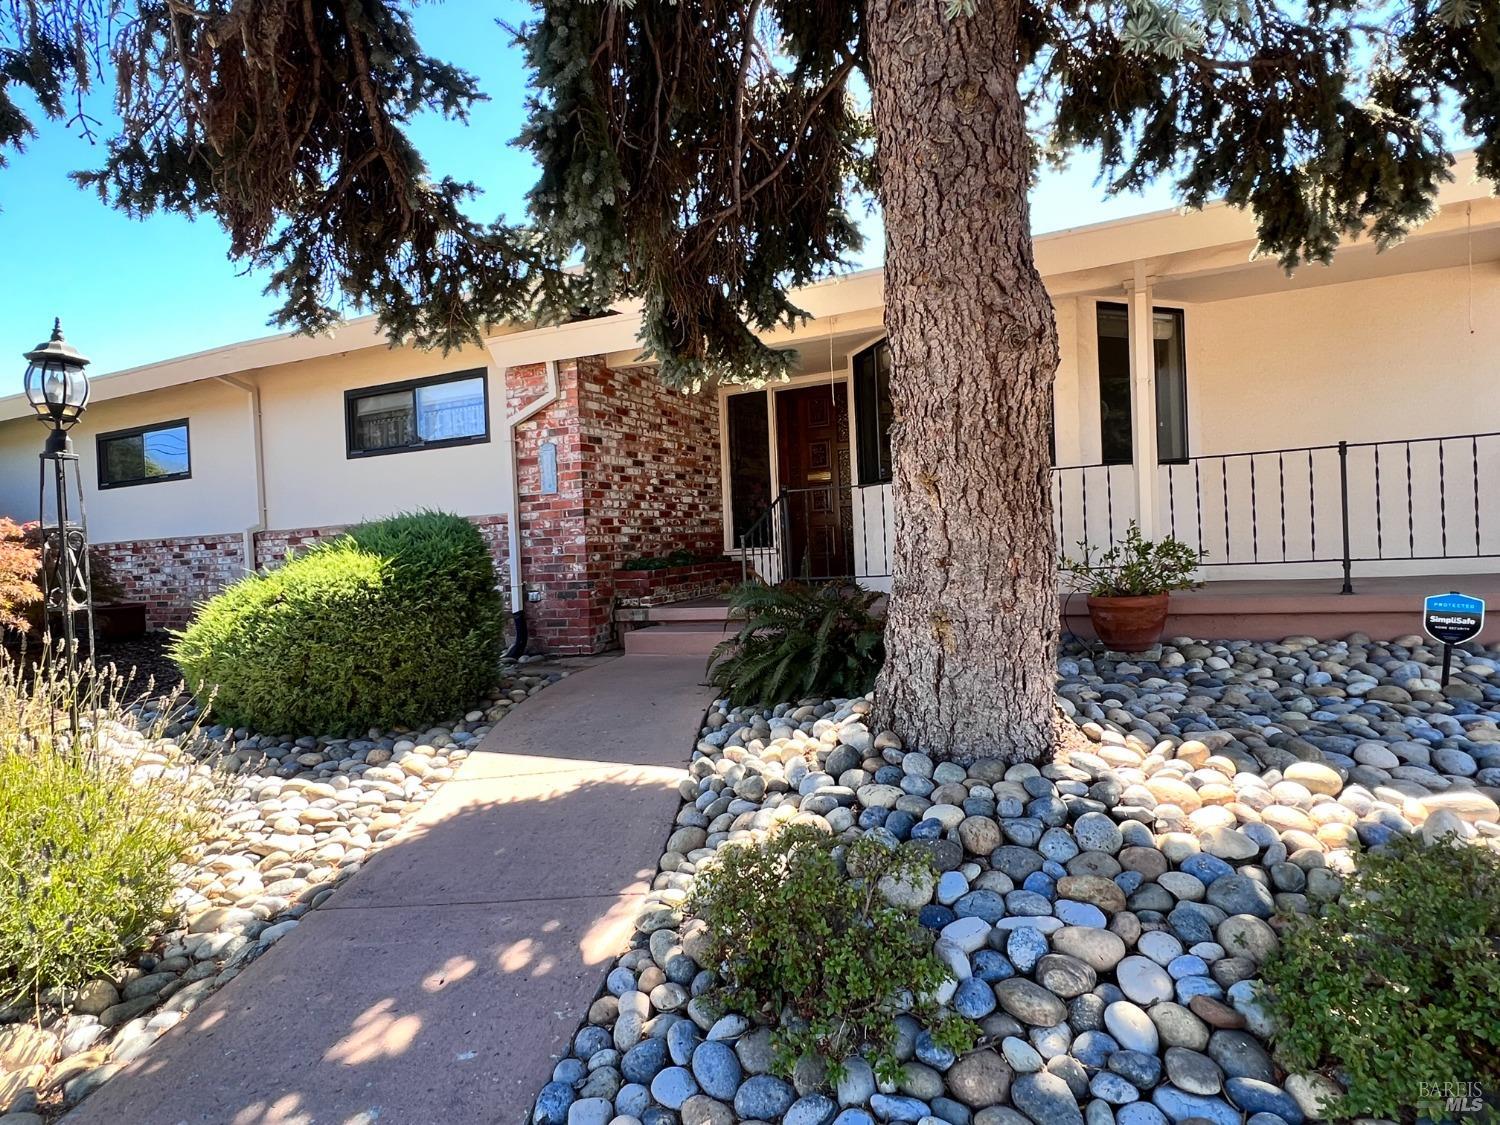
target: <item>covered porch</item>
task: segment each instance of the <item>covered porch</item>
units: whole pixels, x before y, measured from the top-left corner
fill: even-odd
[[[1108,548],[1134,520],[1149,537],[1174,536],[1201,551],[1204,589],[1182,599],[1211,623],[1252,593],[1282,599],[1298,613],[1334,613],[1293,597],[1397,597],[1387,578],[1429,590],[1489,579],[1500,556],[1500,240],[1500,205],[1482,184],[1459,182],[1446,191],[1441,211],[1405,244],[1380,254],[1364,242],[1342,248],[1333,266],[1308,265],[1290,277],[1272,261],[1255,260],[1249,222],[1230,207],[1158,215],[1039,237],[1036,252],[1056,313],[1061,359],[1054,386],[1052,518],[1061,553],[1075,557]],[[873,589],[889,589],[892,548],[890,354],[881,329],[879,274],[865,274],[809,289],[810,321],[769,341],[797,352],[789,380],[766,388],[723,387],[719,391],[724,547],[749,576],[854,580]],[[1360,612],[1397,613],[1381,601]]]

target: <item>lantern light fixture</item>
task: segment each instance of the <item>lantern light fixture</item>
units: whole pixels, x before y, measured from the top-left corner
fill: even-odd
[[[24,354],[29,363],[24,382],[26,398],[40,421],[51,426],[57,435],[61,435],[79,421],[89,399],[89,381],[84,369],[91,361],[65,341],[58,318],[49,339]]]

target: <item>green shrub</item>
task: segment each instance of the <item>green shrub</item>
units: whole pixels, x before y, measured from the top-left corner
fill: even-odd
[[[173,869],[200,840],[219,789],[208,770],[166,746],[157,746],[161,762],[141,767],[110,751],[121,725],[133,725],[120,701],[120,681],[109,672],[94,677],[81,695],[43,669],[28,677],[13,665],[0,670],[0,1003],[11,1003],[52,988],[71,989],[108,972],[123,956],[139,948],[160,923],[177,883]],[[67,714],[73,704],[88,721],[77,745],[69,739]],[[157,740],[174,710],[169,701],[144,737]]]
[[[697,553],[683,548],[667,554],[656,556],[643,556],[630,559],[621,564],[619,569],[630,571],[651,571],[691,565],[713,561],[723,557]]]
[[[848,851],[847,866],[858,878],[842,875],[830,840],[807,825],[782,828],[761,844],[725,845],[699,872],[686,910],[707,924],[714,964],[720,964],[724,984],[713,998],[723,1009],[774,1020],[786,1009],[796,1017],[778,1027],[774,1036],[778,1068],[787,1074],[802,1055],[820,1054],[838,1074],[843,1059],[861,1048],[869,1053],[878,1075],[894,1079],[899,1064],[893,1053],[894,1018],[906,1003],[928,1022],[936,1039],[960,1052],[973,1044],[976,1027],[924,1000],[946,979],[947,970],[931,951],[932,938],[911,912],[889,905],[876,889],[880,877],[931,870],[925,858],[907,849],[890,850],[871,837],[855,842]]]
[[[832,586],[811,587],[789,582],[775,586],[747,582],[731,592],[731,607],[745,619],[736,636],[717,645],[710,659],[710,679],[735,705],[770,704],[808,696],[852,697],[869,692],[884,661],[883,620],[871,611],[882,595]]]
[[[1077,588],[1092,597],[1148,596],[1190,589],[1200,585],[1195,576],[1204,553],[1173,537],[1150,541],[1144,537],[1136,521],[1131,520],[1122,542],[1113,543],[1096,558],[1086,542],[1080,542],[1081,558],[1063,558],[1062,568],[1072,579]]]
[[[458,516],[421,512],[373,522],[295,556],[279,568],[246,577],[200,607],[192,623],[177,638],[173,651],[190,685],[216,688],[215,711],[222,721],[268,733],[361,733],[372,727],[413,726],[461,713],[494,684],[503,643],[505,613],[489,551],[477,528]]]
[[[1364,856],[1339,901],[1316,918],[1291,926],[1265,970],[1266,998],[1277,1024],[1276,1051],[1288,1070],[1335,1069],[1347,1086],[1346,1098],[1325,1117],[1361,1116],[1408,1120],[1412,1110],[1442,1121],[1445,1095],[1456,1083],[1475,1082],[1490,1092],[1500,1090],[1500,858],[1486,848],[1446,841],[1427,847],[1413,837]]]

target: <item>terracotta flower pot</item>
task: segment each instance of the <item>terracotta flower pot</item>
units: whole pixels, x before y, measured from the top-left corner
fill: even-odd
[[[1158,595],[1110,597],[1088,597],[1087,602],[1091,622],[1101,642],[1113,651],[1134,652],[1148,649],[1159,640],[1164,630],[1168,613],[1169,594],[1163,593]]]

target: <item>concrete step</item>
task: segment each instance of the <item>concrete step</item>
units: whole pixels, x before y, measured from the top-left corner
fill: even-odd
[[[735,634],[722,623],[680,621],[653,625],[624,632],[622,640],[624,651],[628,654],[673,655],[699,655],[707,659],[716,645]]]
[[[691,601],[679,602],[650,607],[646,609],[646,620],[656,623],[710,623],[723,627],[730,619],[730,606],[722,600],[700,599]]]

